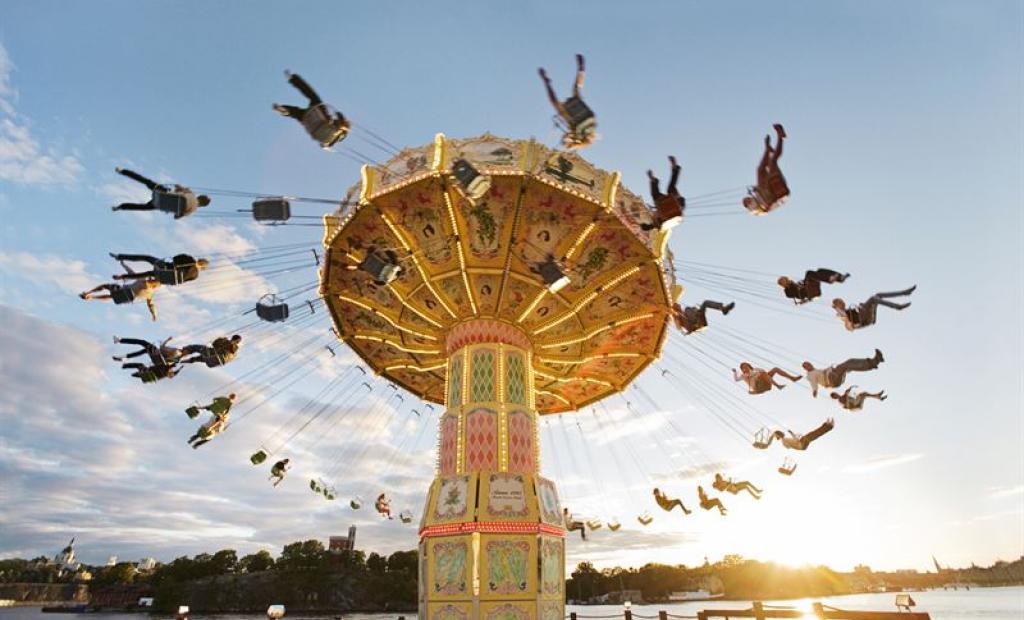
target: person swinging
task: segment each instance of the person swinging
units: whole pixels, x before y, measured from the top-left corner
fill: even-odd
[[[137,254],[119,254],[111,253],[110,256],[124,267],[128,273],[112,276],[116,280],[154,279],[165,285],[177,285],[197,279],[201,271],[205,270],[208,265],[208,260],[203,258],[197,259],[187,254],[179,254],[168,260],[149,255]],[[149,264],[151,268],[149,271],[138,272],[130,271],[125,264],[127,262],[144,262]]]
[[[596,118],[593,111],[584,103],[580,95],[580,91],[584,83],[585,71],[585,64],[584,57],[580,54],[576,55],[577,70],[571,97],[563,102],[559,100],[553,88],[550,80],[544,68],[539,68],[538,72],[544,83],[549,100],[556,111],[565,131],[562,138],[562,145],[568,149],[578,149],[592,144],[596,137]]]
[[[754,486],[750,481],[741,481],[737,482],[732,480],[732,478],[724,478],[720,473],[716,473],[714,481],[712,485],[717,491],[726,492],[736,495],[741,491],[746,491],[755,499],[760,499],[763,491]]]
[[[698,494],[701,508],[705,510],[710,510],[714,508],[718,509],[721,516],[724,516],[728,513],[726,509],[719,498],[709,498],[706,494],[702,486],[698,486]]]
[[[827,268],[821,268],[813,270],[806,270],[803,280],[795,282],[786,276],[779,277],[777,282],[786,297],[793,300],[795,304],[800,305],[811,302],[822,295],[821,284],[843,283],[851,274],[843,274]]]
[[[237,355],[242,337],[236,334],[230,337],[217,337],[210,345],[196,344],[188,345],[182,348],[182,355],[192,356],[181,360],[182,365],[200,362],[204,363],[207,367],[212,368],[224,365],[232,361]]]
[[[843,299],[837,298],[833,300],[832,307],[849,332],[875,324],[877,317],[877,309],[879,305],[901,311],[910,306],[912,302],[900,303],[889,301],[890,298],[910,296],[916,289],[915,285],[901,291],[877,293],[864,302],[854,307],[848,307]]]
[[[820,369],[815,368],[809,361],[804,361],[802,367],[806,372],[807,379],[811,386],[812,396],[816,398],[819,386],[825,388],[839,388],[845,381],[848,372],[863,372],[876,369],[884,359],[883,354],[879,349],[875,349],[875,355],[870,358],[851,358],[839,364]]]
[[[159,184],[133,171],[118,167],[114,169],[119,174],[142,184],[152,191],[152,198],[146,203],[122,203],[111,208],[115,211],[125,210],[136,211],[150,211],[155,210],[172,214],[176,220],[190,215],[200,208],[210,204],[210,198],[205,195],[196,196],[190,188],[178,184],[170,185]]]
[[[376,246],[372,245],[367,248],[365,256],[359,264],[351,264],[345,265],[345,269],[352,271],[360,270],[369,274],[373,278],[375,285],[384,286],[392,282],[400,276],[403,270],[396,252],[391,249],[380,250]]]
[[[792,450],[803,451],[809,447],[812,442],[829,432],[834,428],[834,422],[832,418],[828,418],[825,422],[815,429],[805,434],[797,434],[790,430],[787,434],[780,430],[775,431],[775,438],[782,442],[785,447]]]
[[[769,391],[774,387],[781,390],[786,386],[775,381],[775,376],[782,376],[793,382],[798,381],[803,377],[791,374],[777,367],[767,370],[753,367],[749,362],[743,362],[739,366],[740,372],[732,368],[733,377],[735,382],[744,381],[748,386],[748,393],[752,395],[762,394]]]
[[[168,345],[173,337],[168,337],[158,345],[142,339],[130,338],[122,338],[114,336],[113,340],[115,344],[127,344],[141,347],[139,350],[119,356],[112,356],[112,360],[120,362],[147,354],[154,365],[176,365],[180,359],[182,354],[181,349]]]
[[[351,125],[344,115],[324,103],[319,96],[306,81],[297,74],[285,71],[288,82],[308,99],[309,103],[306,107],[274,103],[272,107],[277,112],[283,116],[295,119],[303,125],[309,135],[320,144],[321,148],[328,149],[342,140],[348,135]]]
[[[830,397],[838,402],[842,408],[848,411],[861,411],[867,398],[873,398],[883,402],[887,397],[884,390],[874,393],[864,391],[854,394],[851,393],[856,386],[850,386],[841,394],[837,392],[831,392]]]
[[[87,291],[80,293],[80,299],[88,300],[111,301],[117,305],[134,303],[137,299],[144,299],[153,322],[157,320],[157,310],[153,296],[155,291],[162,285],[152,277],[132,281],[128,284],[112,283],[101,284]]]
[[[565,528],[568,532],[579,531],[581,535],[581,540],[586,541],[586,527],[584,522],[574,519],[567,508],[563,508],[563,519]]]
[[[374,505],[376,511],[383,516],[387,517],[390,520],[394,518],[391,516],[390,500],[385,493],[381,493],[377,498]]]
[[[274,463],[271,469],[270,475],[268,479],[273,481],[273,486],[276,487],[284,480],[290,467],[290,459],[286,458]]]
[[[189,438],[188,442],[194,450],[210,441],[226,429],[230,415],[230,410],[236,396],[233,392],[227,397],[220,397],[216,399],[209,405],[201,407],[211,412],[211,418],[197,430],[195,434]]]
[[[655,500],[659,507],[668,512],[678,506],[686,516],[692,513],[687,509],[680,499],[670,499],[658,488],[654,488],[653,493]]]
[[[664,194],[659,190],[659,181],[650,169],[646,171],[650,184],[650,190],[655,209],[653,224],[642,224],[641,228],[647,230],[658,228],[662,230],[670,229],[682,222],[686,204],[685,198],[678,192],[677,185],[681,169],[675,157],[670,155],[668,158],[671,166],[671,173],[668,185]]]
[[[723,304],[717,301],[705,300],[698,306],[691,306],[683,307],[678,303],[674,303],[672,307],[672,316],[675,326],[686,335],[700,331],[708,326],[706,311],[712,309],[719,311],[725,316],[736,306],[734,302]]]
[[[778,166],[778,161],[783,151],[783,144],[786,134],[782,125],[777,123],[773,126],[777,135],[776,147],[772,147],[769,134],[765,136],[765,150],[757,169],[756,180],[756,185],[748,189],[748,195],[743,200],[743,206],[754,215],[764,215],[778,208],[790,194],[785,178]]]
[[[205,410],[210,412],[215,416],[227,415],[236,400],[236,393],[231,393],[226,396],[217,396],[207,405],[201,405],[195,404],[187,408],[185,411],[189,418],[193,419],[199,415],[200,411]]]

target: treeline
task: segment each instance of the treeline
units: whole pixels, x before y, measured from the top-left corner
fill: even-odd
[[[727,599],[759,600],[819,597],[872,590],[879,587],[913,589],[939,588],[952,583],[969,583],[981,586],[1024,585],[1024,557],[1011,562],[999,561],[988,567],[975,567],[922,573],[917,571],[873,572],[868,567],[860,567],[852,573],[840,573],[823,566],[791,567],[773,563],[745,559],[737,555],[727,555],[722,561],[697,567],[648,564],[638,568],[609,568],[598,571],[588,562],[580,563],[566,582],[566,598],[585,602],[606,594],[627,590],[640,590],[646,602],[656,602],[666,600],[670,592],[704,589],[714,593],[724,592]]]
[[[285,545],[277,559],[265,550],[240,557],[234,549],[181,557],[148,571],[140,571],[133,563],[121,563],[111,566],[82,568],[92,573],[91,591],[120,587],[154,596],[154,607],[159,611],[169,611],[186,604],[196,612],[227,612],[260,610],[271,604],[283,604],[297,610],[363,611],[415,609],[417,596],[418,555],[415,550],[397,552],[387,556],[359,551],[329,552],[319,540],[306,540]],[[73,575],[57,576],[57,569],[44,558],[33,560],[0,560],[0,581],[50,583],[73,580]]]
[[[713,593],[724,592],[727,598],[751,600],[824,596],[846,593],[849,589],[845,579],[827,567],[806,567],[794,568],[777,564],[744,559],[735,555],[728,555],[722,561],[697,567],[675,566],[651,563],[638,568],[610,568],[599,571],[587,562],[579,564],[566,582],[567,599],[587,601],[606,594],[626,590],[640,590],[645,602],[656,602],[666,600],[671,592],[703,589]]]

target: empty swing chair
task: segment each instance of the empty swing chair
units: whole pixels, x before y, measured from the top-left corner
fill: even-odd
[[[264,449],[260,449],[252,454],[249,459],[253,466],[257,466],[265,462],[268,457],[268,453]]]
[[[786,476],[790,476],[796,471],[797,467],[797,463],[791,458],[787,457],[777,471],[781,474]]]
[[[753,447],[757,449],[767,449],[771,444],[774,439],[774,433],[766,427],[763,427],[754,434]]]
[[[646,509],[644,512],[638,515],[637,519],[639,523],[643,526],[648,526],[653,520],[653,518]]]
[[[621,524],[618,520],[614,518],[607,523],[608,531],[616,532],[621,528]]]
[[[194,401],[191,405],[185,409],[185,412],[190,419],[196,419],[200,414],[200,405],[198,401]]]
[[[269,293],[262,296],[258,301],[255,307],[256,314],[260,319],[270,322],[278,322],[285,321],[289,316],[289,305],[273,293]]]
[[[467,160],[461,158],[455,160],[451,167],[452,174],[458,182],[469,199],[474,202],[481,199],[491,187],[491,180],[490,176],[482,174]]]
[[[555,293],[571,283],[570,279],[565,273],[561,266],[556,261],[553,256],[549,255],[546,260],[536,265],[533,269],[535,273],[539,274],[550,292]]]
[[[291,215],[290,201],[283,197],[272,197],[270,198],[263,198],[253,202],[251,212],[255,221],[272,225],[283,223],[290,219]]]
[[[603,525],[602,521],[598,519],[592,519],[585,522],[588,528],[593,531],[600,529]]]
[[[402,511],[399,515],[400,521],[404,524],[410,524],[413,520],[413,516],[411,512],[407,511]]]
[[[356,496],[350,500],[349,505],[351,509],[355,510],[359,510],[362,506],[364,501],[362,497]]]
[[[402,271],[402,266],[398,263],[397,254],[392,250],[381,252],[371,248],[362,261],[358,266],[359,269],[370,274],[376,283],[380,286],[388,284],[398,278]]]
[[[350,122],[339,112],[327,103],[321,103],[308,109],[301,118],[301,123],[307,132],[324,150],[328,150],[347,136],[351,126]]]

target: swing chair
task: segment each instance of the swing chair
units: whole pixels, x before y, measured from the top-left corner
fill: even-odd
[[[585,521],[588,528],[593,531],[600,529],[603,525],[602,521],[598,519],[593,519]]]
[[[260,449],[251,455],[249,459],[253,466],[257,466],[265,462],[268,457],[267,453],[264,449]]]
[[[569,148],[578,148],[589,143],[596,132],[596,116],[591,108],[578,96],[572,96],[561,103],[566,117],[557,114],[554,118],[555,125],[564,132],[563,145]]]
[[[290,203],[285,197],[276,197],[272,198],[265,198],[257,200],[252,203],[252,212],[254,220],[261,223],[276,224],[285,222],[291,218]]]
[[[363,505],[363,501],[362,497],[356,496],[350,500],[349,504],[351,509],[356,510],[360,509]]]
[[[460,158],[455,160],[451,166],[451,170],[453,175],[471,202],[479,200],[485,195],[490,188],[491,184],[491,180],[490,176],[481,174],[470,162],[465,159]]]
[[[410,524],[413,520],[413,516],[411,512],[407,511],[402,511],[399,515],[400,521],[404,524]]]
[[[777,471],[781,474],[786,476],[790,476],[796,471],[797,467],[797,463],[791,458],[787,457]]]
[[[539,274],[547,287],[551,293],[556,293],[570,283],[570,280],[561,267],[551,255],[545,261],[537,264],[533,269],[534,272]]]
[[[301,118],[301,122],[309,135],[325,150],[329,150],[348,135],[350,127],[349,121],[339,112],[327,103],[321,103],[308,109]]]
[[[621,524],[618,520],[614,518],[607,523],[608,531],[616,532],[621,528]]]
[[[370,274],[376,284],[382,286],[390,283],[396,279],[402,271],[402,267],[398,263],[393,251],[389,251],[391,255],[376,250],[368,252],[358,267],[362,270]]]
[[[188,200],[186,194],[179,192],[155,189],[152,194],[152,202],[156,209],[163,212],[169,212],[173,213],[175,218],[179,218],[184,217],[187,213]]]
[[[195,419],[201,414],[200,405],[198,401],[194,401],[191,405],[184,410],[187,415],[190,419]]]
[[[258,301],[255,307],[256,314],[260,319],[270,322],[278,322],[285,321],[289,316],[289,308],[286,302],[285,302],[272,293],[269,293],[262,296]]]
[[[655,201],[655,209],[660,230],[668,230],[673,228],[682,222],[683,216],[682,209],[685,202],[681,202],[682,198],[677,199],[675,196],[665,194],[658,197]]]
[[[753,447],[757,449],[767,449],[771,444],[774,439],[774,433],[766,427],[763,427],[754,434]]]
[[[637,519],[639,523],[643,526],[648,526],[653,520],[653,518],[646,509],[644,512],[638,515]]]

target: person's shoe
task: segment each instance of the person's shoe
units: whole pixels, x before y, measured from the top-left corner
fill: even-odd
[[[120,207],[118,206],[112,206],[111,209],[112,211],[116,211],[120,210]]]
[[[735,307],[735,302],[730,302],[723,307],[722,312],[723,315],[728,315],[731,310]]]
[[[550,82],[550,80],[544,68],[538,68],[538,73],[542,79],[546,82]]]
[[[879,349],[875,348],[875,354],[874,358],[877,364],[885,361],[884,357],[882,353]]]
[[[882,391],[879,396],[879,400],[882,401],[886,400],[888,396],[886,395],[884,391]]]
[[[84,300],[88,299],[88,294],[85,292],[83,292],[79,294],[79,297]]]
[[[907,308],[911,306],[911,302],[906,302],[908,303],[898,305],[896,308],[898,310],[902,310]]]
[[[273,110],[283,116],[288,116],[288,112],[286,108],[281,104],[274,103],[272,106]]]
[[[121,173],[125,170],[121,167],[115,167],[115,172],[120,174]]]
[[[576,54],[576,61],[578,69],[582,72],[585,68],[585,62],[583,54]]]
[[[917,286],[916,284],[906,289],[906,290],[904,294],[906,295],[910,295],[911,294],[916,290]]]
[[[655,179],[652,170],[648,169],[647,172],[648,179],[652,180]]]
[[[284,69],[284,74],[286,78],[286,80],[290,80],[293,74],[289,69]]]
[[[685,515],[690,515],[692,512],[693,511],[686,509],[684,506],[683,511]]]
[[[672,167],[674,168],[678,166],[677,160],[676,160],[675,156],[669,154],[668,158],[671,166]]]
[[[773,126],[780,138],[786,138],[787,135],[782,125],[776,122]]]

